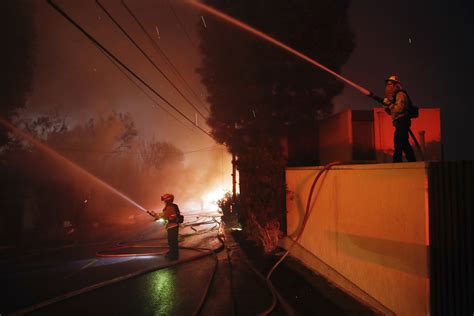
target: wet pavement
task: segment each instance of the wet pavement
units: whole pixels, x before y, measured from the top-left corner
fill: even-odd
[[[2,315],[14,312],[18,314],[63,315],[95,314],[110,315],[258,315],[272,304],[271,292],[263,276],[277,259],[278,255],[260,256],[255,248],[243,239],[240,233],[220,228],[215,218],[195,220],[192,225],[184,225],[180,231],[180,261],[168,261],[162,256],[167,249],[165,231],[154,228],[153,222],[121,236],[111,236],[112,240],[104,243],[76,245],[5,258],[0,261],[0,281],[8,290],[0,299],[0,311]],[[315,314],[334,315],[370,315],[371,311],[307,270],[290,257],[275,272],[272,280],[287,307],[278,303],[270,315],[311,315]],[[225,239],[225,247],[220,241]]]
[[[14,312],[23,313],[34,311],[48,314],[48,309],[76,299],[83,300],[89,300],[88,295],[101,288],[113,288],[135,277],[141,281],[140,277],[174,264],[164,258],[167,247],[166,232],[158,227],[156,223],[150,222],[144,225],[140,225],[124,234],[122,230],[110,236],[109,240],[96,243],[75,244],[44,248],[41,247],[20,253],[12,252],[3,255],[0,261],[0,281],[7,290],[0,298],[0,311],[2,315]],[[205,250],[191,248],[198,245],[212,247],[221,244],[216,238],[217,231],[215,224],[200,225],[196,231],[184,226],[181,231],[180,244],[187,248],[180,250],[180,262],[188,261],[198,257],[203,257]],[[185,272],[179,272],[174,280],[186,279],[189,274],[189,267]],[[198,266],[211,259],[203,259],[193,265],[198,269],[202,269]],[[149,280],[143,281],[143,288],[149,288]],[[93,300],[84,305],[95,304]],[[109,299],[114,300],[115,295],[111,295]],[[196,287],[201,283],[196,279]],[[139,298],[145,297],[139,294]],[[98,304],[106,300],[101,300]]]
[[[214,269],[215,261],[211,255],[199,260],[178,265],[171,268],[161,269],[151,272],[89,292],[39,310],[32,314],[45,315],[88,315],[92,314],[107,315],[194,315],[206,291],[206,287]]]

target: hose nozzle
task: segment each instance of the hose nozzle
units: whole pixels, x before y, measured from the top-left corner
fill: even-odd
[[[383,102],[383,98],[380,97],[374,94],[373,92],[369,91],[368,97],[372,98],[374,100],[383,105],[384,104]]]

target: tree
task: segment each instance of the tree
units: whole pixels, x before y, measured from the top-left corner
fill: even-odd
[[[16,1],[5,1],[1,3],[2,12],[1,27],[2,33],[3,49],[1,50],[2,70],[0,85],[1,89],[0,98],[0,116],[4,118],[9,118],[14,114],[16,109],[23,107],[25,103],[26,95],[30,90],[32,82],[32,77],[34,60],[34,47],[35,35],[32,2],[24,0]],[[7,131],[0,125],[0,147],[8,141]]]
[[[75,126],[68,125],[65,119],[53,111],[46,115],[41,115],[33,119],[18,118],[15,124],[39,140],[46,146],[65,157],[69,162],[55,155],[49,155],[21,139],[13,137],[0,155],[0,186],[3,197],[0,201],[0,236],[11,242],[19,242],[24,231],[24,218],[28,217],[34,230],[31,234],[37,234],[36,238],[26,238],[33,242],[48,239],[52,241],[60,241],[64,221],[69,221],[80,227],[79,232],[93,231],[92,222],[119,223],[132,214],[141,214],[139,210],[96,180],[75,168],[71,168],[70,162],[111,186],[141,205],[148,209],[161,205],[160,196],[163,191],[179,188],[181,174],[187,171],[183,166],[184,154],[172,145],[165,142],[146,143],[140,140],[132,117],[127,113],[111,113]]]
[[[171,144],[164,142],[151,142],[149,143],[142,143],[140,150],[140,156],[143,163],[143,166],[147,172],[151,169],[157,169],[157,170],[165,168],[168,166],[174,166],[183,162],[184,158],[183,152],[178,149]]]
[[[343,84],[333,77],[267,42],[233,26],[207,18],[207,28],[203,30],[200,47],[203,57],[202,67],[198,70],[208,91],[211,111],[208,121],[215,139],[228,147],[230,152],[237,154],[240,179],[242,223],[252,235],[253,220],[260,224],[275,227],[274,222],[284,220],[284,205],[285,197],[284,168],[286,163],[281,144],[283,139],[287,138],[290,130],[303,138],[308,129],[313,130],[317,125],[317,119],[332,112],[332,99],[343,90]],[[341,67],[347,60],[354,47],[353,36],[347,21],[348,0],[323,0],[319,1],[305,0],[292,1],[282,0],[236,1],[208,0],[206,3],[268,34],[336,71],[340,71]]]

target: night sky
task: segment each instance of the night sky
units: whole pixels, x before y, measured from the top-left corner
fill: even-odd
[[[471,138],[474,134],[474,129],[471,123],[474,112],[471,99],[474,68],[473,58],[474,54],[474,4],[469,1],[411,1],[403,0],[394,2],[359,0],[352,2],[350,12],[351,24],[355,33],[356,47],[344,69],[342,74],[379,95],[383,95],[385,78],[391,74],[397,74],[414,102],[421,107],[441,107],[441,116],[442,142],[444,147],[446,160],[474,159],[474,151]],[[343,94],[335,99],[336,110],[345,108],[366,109],[375,104],[350,87],[346,87]]]
[[[355,36],[356,46],[347,64],[343,67],[342,75],[379,95],[383,94],[384,80],[390,74],[398,74],[414,102],[422,107],[442,107],[442,139],[447,159],[474,159],[474,152],[469,136],[474,135],[471,120],[474,114],[470,86],[474,74],[473,19],[473,5],[466,2],[399,1],[395,2],[359,0],[352,2],[349,11],[350,20]],[[211,139],[198,131],[186,128],[154,105],[138,90],[82,35],[44,1],[36,0],[37,52],[33,90],[29,98],[26,113],[33,115],[55,108],[66,115],[69,123],[73,124],[112,110],[130,112],[134,118],[141,136],[173,142],[185,152],[216,145]],[[158,38],[159,44],[197,93],[205,100],[205,91],[195,70],[199,65],[200,57],[196,48],[199,32],[205,31],[200,15],[208,15],[180,1],[156,0],[127,1],[144,25]],[[117,29],[93,1],[77,1],[66,0],[57,2],[77,21],[160,91],[190,117],[194,117],[194,113],[159,75]],[[156,55],[138,27],[117,0],[105,0],[102,2],[152,56]],[[350,87],[345,87],[343,94],[334,99],[335,112],[347,108],[369,109],[377,104]],[[162,61],[156,59],[161,68],[168,70]],[[199,124],[205,123],[199,118]]]
[[[202,133],[190,127],[189,123],[181,124],[162,110],[158,108],[139,90],[93,45],[61,16],[43,1],[37,1],[38,53],[33,93],[29,105],[32,110],[43,111],[53,105],[66,115],[71,123],[84,121],[90,117],[107,113],[112,110],[132,113],[141,136],[173,142],[186,151],[214,145],[214,141]],[[89,32],[126,64],[194,121],[194,110],[184,102],[172,88],[120,32],[93,1],[63,1],[57,3]],[[159,44],[197,93],[205,100],[205,88],[201,86],[195,71],[199,61],[198,52],[184,35],[170,9],[167,1],[143,1],[138,4],[129,4],[145,25],[156,36],[155,25],[160,32]],[[157,62],[159,67],[176,81],[165,64],[159,58],[138,27],[118,1],[102,1],[106,7]],[[189,18],[185,10],[179,10],[183,21],[190,21],[186,26],[192,32],[192,28],[196,22],[196,14]],[[198,118],[198,124],[207,129],[202,118]]]

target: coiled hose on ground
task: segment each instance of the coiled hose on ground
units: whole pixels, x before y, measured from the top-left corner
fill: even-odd
[[[14,315],[23,315],[79,295],[119,282],[124,281],[154,271],[179,265],[185,263],[197,260],[206,256],[213,255],[215,260],[214,268],[198,305],[193,315],[197,315],[201,311],[208,296],[210,288],[216,272],[218,260],[216,254],[225,249],[225,241],[222,236],[221,223],[213,217],[213,220],[205,222],[207,224],[217,223],[215,226],[204,232],[209,232],[213,230],[217,227],[218,232],[217,237],[221,245],[215,249],[204,248],[200,247],[180,247],[180,249],[186,249],[198,251],[199,255],[177,261],[169,262],[157,267],[153,267],[140,270],[134,272],[97,283],[80,289],[64,293],[58,296],[27,307],[23,308],[12,313]],[[166,249],[169,247],[161,246],[147,246],[141,245],[138,243],[156,240],[157,239],[151,239],[147,240],[137,240],[130,244],[130,241],[123,242],[119,242],[118,246],[101,250],[95,254],[99,257],[126,257],[158,255],[164,254],[164,251],[138,252],[134,253],[130,252],[126,253],[113,253],[113,252],[129,248],[134,249],[152,248],[157,249]],[[193,226],[189,222],[182,226]],[[198,231],[194,234],[188,234],[188,236],[202,233]],[[202,225],[204,222],[200,222],[196,225]],[[230,258],[228,258],[230,265]]]

